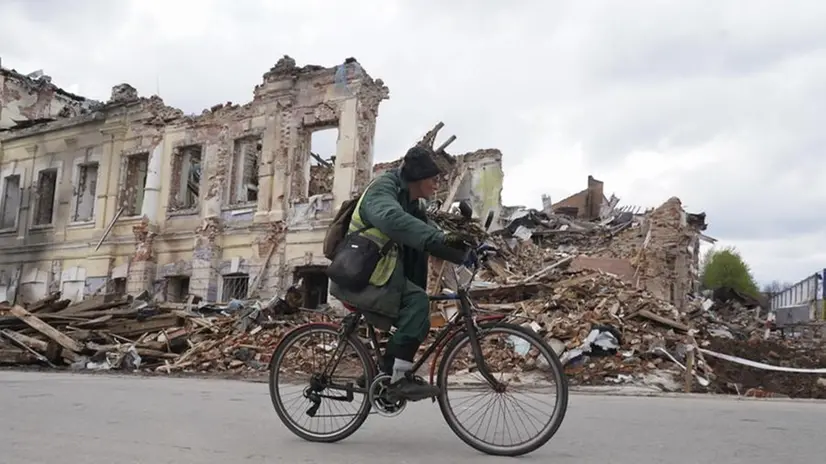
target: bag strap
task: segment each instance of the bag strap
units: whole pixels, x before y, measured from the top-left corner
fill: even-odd
[[[364,225],[364,226],[346,234],[345,238],[359,234],[360,234],[374,227],[369,222],[366,218],[361,217],[359,212],[359,217]],[[353,214],[357,213],[361,203],[361,199],[367,192],[367,191],[376,179],[373,179],[364,190],[359,197],[355,204]],[[393,240],[388,237],[388,240],[382,248],[380,252],[383,256],[390,252],[391,248],[396,244]],[[352,214],[350,220],[352,223]],[[349,223],[348,228],[349,230]]]

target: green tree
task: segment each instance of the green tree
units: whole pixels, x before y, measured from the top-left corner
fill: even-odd
[[[710,249],[703,259],[701,283],[705,289],[714,289],[722,287],[729,287],[749,295],[756,296],[760,293],[749,267],[743,260],[738,251],[731,246],[720,250]]]

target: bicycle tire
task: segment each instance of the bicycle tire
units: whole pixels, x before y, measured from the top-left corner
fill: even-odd
[[[497,446],[482,442],[477,438],[469,434],[461,425],[450,407],[447,397],[448,386],[447,382],[449,365],[458,350],[470,341],[470,335],[465,331],[453,337],[441,358],[438,372],[437,383],[440,389],[438,399],[439,407],[446,422],[453,432],[464,442],[475,449],[489,455],[512,457],[524,455],[533,452],[544,445],[556,434],[566,415],[569,395],[567,378],[562,365],[558,357],[551,347],[535,331],[510,323],[498,321],[478,324],[482,332],[499,329],[503,331],[522,336],[531,341],[537,347],[548,362],[557,386],[557,404],[550,423],[543,428],[538,435],[525,443],[514,447]]]
[[[311,442],[332,443],[345,439],[357,431],[367,419],[371,410],[371,404],[365,393],[365,402],[358,411],[355,419],[340,431],[327,435],[312,434],[298,426],[286,412],[280,397],[277,393],[277,388],[279,380],[279,368],[286,352],[300,338],[315,332],[323,332],[336,334],[337,338],[341,343],[341,337],[338,326],[327,323],[311,323],[293,331],[279,343],[272,357],[269,370],[269,392],[274,408],[282,423],[293,433],[303,439]],[[374,367],[375,362],[372,358],[363,342],[351,334],[347,339],[348,343],[355,349],[369,378],[367,384],[368,386],[376,374]]]

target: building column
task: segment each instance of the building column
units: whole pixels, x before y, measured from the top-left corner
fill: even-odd
[[[157,234],[157,225],[150,223],[148,218],[145,215],[139,223],[133,226],[133,231],[136,243],[135,248],[135,252],[130,264],[127,276],[127,292],[134,295],[146,291],[153,292],[154,288],[153,282],[155,278],[157,263],[153,248],[154,239]]]
[[[199,296],[207,301],[214,302],[217,298],[217,290],[219,282],[218,266],[222,253],[217,239],[221,232],[221,219],[216,216],[204,218],[201,225],[196,230],[192,264],[192,273],[190,279],[190,293]]]
[[[147,174],[144,191],[144,199],[142,205],[141,215],[148,219],[151,224],[155,225],[159,223],[158,213],[160,208],[161,186],[161,175],[163,159],[163,144],[160,140],[150,153],[147,169]]]

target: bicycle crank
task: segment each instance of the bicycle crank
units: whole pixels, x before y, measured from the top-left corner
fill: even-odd
[[[394,417],[400,414],[406,408],[407,400],[392,401],[388,399],[387,394],[388,387],[390,383],[391,375],[383,374],[376,377],[370,386],[368,393],[368,397],[373,407],[379,415],[386,417]]]

